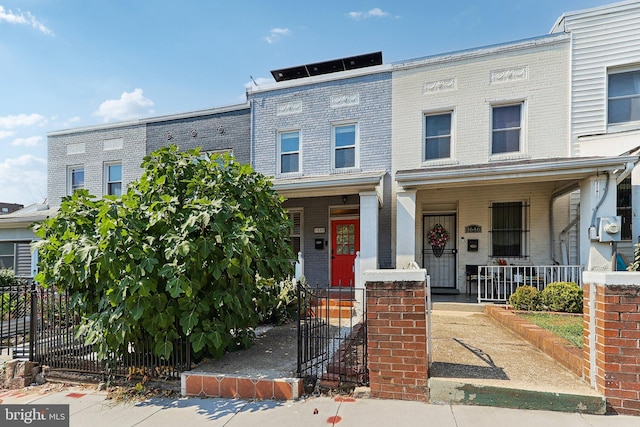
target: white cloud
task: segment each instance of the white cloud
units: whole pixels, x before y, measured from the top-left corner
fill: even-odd
[[[40,158],[30,154],[26,154],[15,158],[9,158],[0,163],[0,202],[17,203],[28,205],[34,203],[42,203],[46,197],[47,177],[47,164],[46,159]]]
[[[361,19],[376,18],[381,18],[386,17],[391,15],[384,11],[379,8],[374,8],[366,12],[358,11],[349,12],[347,15],[352,18],[357,20]]]
[[[266,36],[265,39],[269,44],[273,43],[283,37],[289,36],[291,33],[290,29],[284,28],[275,28],[270,31],[269,36]]]
[[[4,116],[0,116],[0,129],[13,129],[17,127],[24,126],[31,126],[45,122],[45,117],[39,114],[34,113],[29,115],[24,114]]]
[[[123,92],[120,99],[113,99],[104,101],[94,115],[102,117],[104,122],[112,120],[123,120],[141,117],[142,116],[153,114],[154,110],[150,108],[154,105],[153,101],[144,97],[142,89],[137,88],[132,92]]]
[[[39,145],[43,138],[40,136],[32,136],[34,137],[22,138],[17,138],[10,144],[13,146],[34,147]]]
[[[12,136],[16,133],[14,131],[2,130],[0,130],[0,139],[7,138]]]
[[[10,10],[6,10],[3,6],[0,5],[0,22],[7,22],[13,24],[25,25],[29,25],[34,28],[46,35],[52,36],[55,34],[51,30],[39,21],[29,12],[24,13],[20,12],[18,13],[14,13]]]

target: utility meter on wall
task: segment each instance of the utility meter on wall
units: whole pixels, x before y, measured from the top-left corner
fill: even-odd
[[[598,232],[599,241],[602,242],[621,241],[621,216],[613,216],[611,217],[603,217],[599,218],[599,234]]]

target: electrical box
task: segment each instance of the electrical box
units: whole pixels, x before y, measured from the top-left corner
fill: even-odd
[[[616,242],[621,240],[621,227],[622,221],[621,216],[613,216],[609,217],[600,217],[598,224],[598,236],[600,242],[611,242],[616,241]]]

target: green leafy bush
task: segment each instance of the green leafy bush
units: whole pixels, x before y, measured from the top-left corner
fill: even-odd
[[[576,284],[572,282],[554,282],[547,285],[545,289],[541,293],[541,302],[544,308],[549,311],[573,313],[581,313],[583,310],[583,290]]]
[[[521,286],[516,289],[516,291],[510,296],[509,301],[510,305],[514,307],[516,310],[535,311],[540,309],[540,293],[535,287],[529,286]]]
[[[18,279],[16,279],[13,270],[9,269],[0,269],[0,286],[4,286],[18,283]]]
[[[290,278],[277,282],[272,278],[268,279],[258,278],[256,289],[256,294],[254,299],[258,315],[261,323],[276,324],[280,325],[289,320],[294,318],[297,310],[297,282]]]
[[[147,335],[153,337],[155,354],[169,359],[173,350],[173,339],[188,334],[195,357],[219,357],[228,350],[251,344],[253,329],[260,323],[254,300],[257,293],[256,277],[273,277],[276,284],[293,274],[291,247],[288,242],[291,223],[279,197],[266,177],[224,155],[204,158],[197,149],[179,153],[176,146],[169,146],[152,153],[144,159],[142,176],[130,185],[121,197],[107,196],[99,200],[82,189],[63,199],[58,215],[35,226],[35,232],[41,239],[38,243],[40,271],[36,279],[40,284],[69,292],[71,306],[82,313],[82,324],[78,331],[103,359],[126,351],[130,344],[141,342]]]

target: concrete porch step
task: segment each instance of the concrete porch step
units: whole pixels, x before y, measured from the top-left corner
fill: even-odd
[[[432,310],[450,311],[461,312],[468,312],[472,313],[475,312],[480,313],[485,311],[485,304],[471,303],[445,302],[432,302]]]
[[[530,390],[485,385],[459,381],[454,379],[430,378],[429,382],[431,403],[440,404],[458,404],[523,409],[544,410],[566,412],[575,412],[589,414],[606,414],[606,401],[603,396],[596,393],[584,394],[576,394],[552,392],[548,391]]]

